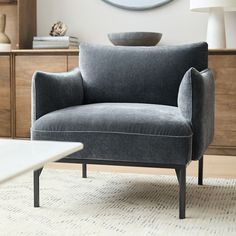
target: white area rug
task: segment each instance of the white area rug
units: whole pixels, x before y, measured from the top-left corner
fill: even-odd
[[[187,178],[187,218],[183,220],[178,220],[178,185],[175,176],[163,176],[89,172],[87,179],[82,179],[80,172],[72,170],[55,170],[45,169],[41,176],[41,208],[33,208],[32,189],[32,174],[28,174],[4,185],[0,186],[0,236],[11,235],[83,235],[87,236],[94,235],[136,235],[192,235],[236,235],[236,180],[212,179],[204,179],[205,185],[201,187],[197,185],[197,179],[193,177]]]

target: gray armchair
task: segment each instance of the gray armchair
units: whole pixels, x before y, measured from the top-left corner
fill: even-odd
[[[179,217],[185,219],[186,178],[186,166],[193,160],[199,160],[199,184],[202,184],[203,162],[203,154],[213,139],[214,123],[214,81],[212,73],[208,68],[208,47],[206,43],[196,43],[191,45],[150,47],[132,47],[104,46],[81,44],[80,49],[80,68],[67,73],[52,73],[36,72],[33,78],[32,87],[32,118],[31,139],[37,140],[78,141],[84,143],[84,150],[61,160],[61,162],[83,163],[83,177],[86,177],[86,165],[91,163],[98,164],[138,166],[170,168],[175,169],[179,183]],[[34,172],[35,207],[39,206],[39,177],[42,169]]]

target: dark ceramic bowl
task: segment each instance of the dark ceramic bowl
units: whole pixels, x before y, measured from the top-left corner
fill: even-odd
[[[162,37],[162,35],[161,33],[151,32],[122,32],[118,33],[109,33],[108,36],[109,40],[115,45],[124,46],[154,46],[158,44]]]

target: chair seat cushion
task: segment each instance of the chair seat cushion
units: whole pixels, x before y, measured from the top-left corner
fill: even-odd
[[[145,163],[176,164],[185,164],[190,160],[192,144],[192,130],[190,125],[181,114],[178,107],[170,106],[135,103],[97,103],[66,108],[49,113],[36,120],[31,130],[32,134],[32,139],[39,140],[51,140],[74,141],[84,142],[85,149],[77,154],[78,158],[102,160],[124,161]]]

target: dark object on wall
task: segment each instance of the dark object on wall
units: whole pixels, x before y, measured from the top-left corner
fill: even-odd
[[[118,33],[109,33],[108,36],[109,40],[115,45],[124,46],[155,46],[161,40],[162,36],[162,34],[161,33],[151,32],[122,32]]]
[[[185,218],[186,176],[186,167],[193,160],[200,160],[199,173],[199,184],[202,184],[203,154],[213,139],[214,129],[214,80],[212,72],[208,68],[208,48],[206,43],[197,43],[189,45],[150,47],[125,47],[103,46],[84,44],[80,44],[80,67],[71,72],[63,73],[56,73],[36,72],[33,77],[32,88],[32,117],[31,140],[79,141],[84,144],[85,149],[60,161],[62,162],[105,164],[156,167],[175,169],[179,183],[179,215],[181,219]],[[38,183],[39,172],[36,173],[34,182]],[[36,184],[35,193],[38,196],[38,184]],[[82,170],[86,172],[85,165]]]
[[[174,0],[103,0],[103,1],[112,5],[116,7],[128,10],[137,10],[135,11],[147,10],[162,6]]]

